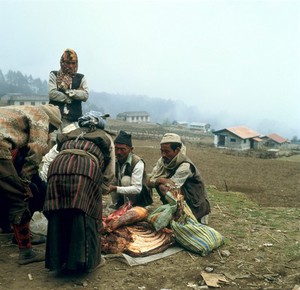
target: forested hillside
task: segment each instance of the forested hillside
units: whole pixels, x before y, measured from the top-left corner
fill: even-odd
[[[30,75],[24,75],[19,71],[14,71],[10,70],[4,75],[0,69],[0,97],[6,94],[11,93],[20,93],[26,95],[48,95],[48,85],[47,81],[43,81],[39,78],[34,78]]]

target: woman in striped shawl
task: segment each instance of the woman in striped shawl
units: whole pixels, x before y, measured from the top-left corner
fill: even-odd
[[[48,173],[48,185],[44,208],[44,213],[48,219],[48,229],[46,249],[46,267],[52,271],[65,270],[89,272],[105,263],[101,257],[101,250],[100,246],[102,219],[102,194],[106,184],[109,184],[114,176],[114,171],[112,158],[114,154],[112,137],[104,131],[105,122],[100,113],[92,111],[77,120],[80,127],[68,133],[57,135],[57,149],[59,153],[50,165]]]

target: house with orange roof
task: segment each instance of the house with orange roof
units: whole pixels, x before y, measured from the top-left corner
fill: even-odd
[[[289,141],[289,140],[275,133],[273,133],[266,136],[261,137],[261,138],[263,141],[264,146],[272,148],[277,148],[275,149],[283,148],[287,147],[290,142]]]
[[[215,136],[214,141],[215,147],[220,148],[239,150],[260,149],[262,145],[262,141],[264,141],[260,138],[261,134],[245,126],[239,126],[235,127],[226,128],[212,132]]]

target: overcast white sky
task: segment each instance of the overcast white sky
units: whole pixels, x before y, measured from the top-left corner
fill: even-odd
[[[223,122],[221,128],[240,125],[245,125],[264,134],[276,132],[290,139],[296,135],[300,138],[300,1],[296,0],[235,0],[151,0],[94,0],[0,0],[1,29],[0,34],[0,68],[4,74],[9,70],[17,70],[48,81],[49,71],[59,68],[59,60],[62,53],[68,47],[73,48],[79,55],[79,72],[85,73],[90,90],[111,93],[143,95],[168,99],[183,100],[186,104],[196,106],[208,115],[222,116]]]

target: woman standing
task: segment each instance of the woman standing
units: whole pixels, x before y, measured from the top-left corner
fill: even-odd
[[[57,149],[59,153],[50,165],[48,173],[48,185],[44,208],[44,213],[48,220],[48,229],[46,249],[46,268],[53,270],[71,270],[89,272],[102,265],[104,261],[101,257],[101,249],[100,245],[102,220],[102,194],[106,187],[112,180],[114,176],[114,157],[113,142],[109,134],[104,131],[105,121],[102,117],[101,113],[93,111],[78,119],[79,128],[65,134],[58,135],[57,142]]]

